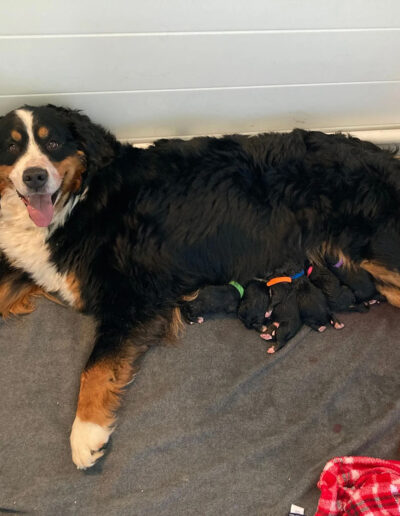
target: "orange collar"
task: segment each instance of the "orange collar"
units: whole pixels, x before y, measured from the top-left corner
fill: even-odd
[[[292,282],[292,278],[288,276],[283,276],[281,277],[277,277],[273,278],[266,283],[267,286],[269,287],[279,283],[290,283]]]

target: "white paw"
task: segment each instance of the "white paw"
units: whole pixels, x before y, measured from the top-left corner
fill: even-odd
[[[108,441],[113,429],[108,427],[103,427],[97,424],[90,422],[81,421],[79,417],[76,417],[72,426],[70,438],[70,442],[72,454],[72,459],[78,469],[85,469],[93,466],[98,459],[103,456],[104,451],[100,450]]]

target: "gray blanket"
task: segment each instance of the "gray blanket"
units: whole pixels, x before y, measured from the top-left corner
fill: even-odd
[[[368,314],[348,314],[342,317],[347,326],[341,331],[328,330],[321,335],[305,328],[281,351],[274,355],[266,355],[266,343],[233,319],[210,320],[201,325],[188,327],[178,347],[153,349],[144,357],[141,370],[127,392],[117,427],[104,458],[89,471],[78,471],[71,461],[68,437],[74,414],[81,370],[90,351],[93,328],[91,319],[46,301],[40,301],[38,310],[29,316],[0,323],[0,512],[20,512],[43,515],[112,515],[181,516],[200,515],[219,516],[286,515],[292,502],[304,507],[308,516],[315,512],[319,494],[316,484],[325,463],[336,455],[364,455],[399,459],[400,423],[400,338],[399,310],[387,305],[372,308]]]

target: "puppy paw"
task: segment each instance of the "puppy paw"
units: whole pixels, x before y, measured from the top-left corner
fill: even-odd
[[[85,469],[93,466],[98,459],[103,456],[104,452],[102,449],[108,441],[110,436],[114,429],[109,427],[103,427],[95,423],[89,422],[81,421],[79,417],[76,417],[73,424],[70,437],[70,442],[72,454],[72,459],[78,469]]]
[[[319,332],[324,332],[326,330],[326,326],[320,326],[318,329]]]
[[[368,311],[370,307],[369,303],[367,302],[363,302],[365,303],[361,303],[354,305],[350,305],[349,307],[349,311],[359,312],[360,313],[364,313]]]
[[[192,325],[196,323],[201,324],[204,322],[204,317],[197,317],[193,320],[188,320],[188,324]]]
[[[262,332],[260,335],[261,338],[265,340],[274,340],[276,336],[276,331],[280,324],[276,321],[269,325],[269,328],[263,326]]]
[[[271,334],[267,333],[264,333],[260,334],[260,337],[265,340],[272,340],[273,338]]]
[[[344,328],[344,324],[337,320],[338,319],[334,320],[334,319],[330,321],[331,325],[336,329],[339,330]]]

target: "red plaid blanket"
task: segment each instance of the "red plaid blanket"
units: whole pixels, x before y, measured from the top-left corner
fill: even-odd
[[[332,460],[327,463],[322,473],[318,484],[321,494],[317,511],[315,516],[337,516],[341,515],[352,516],[385,516],[400,515],[400,461],[393,461],[364,457],[340,457]]]

